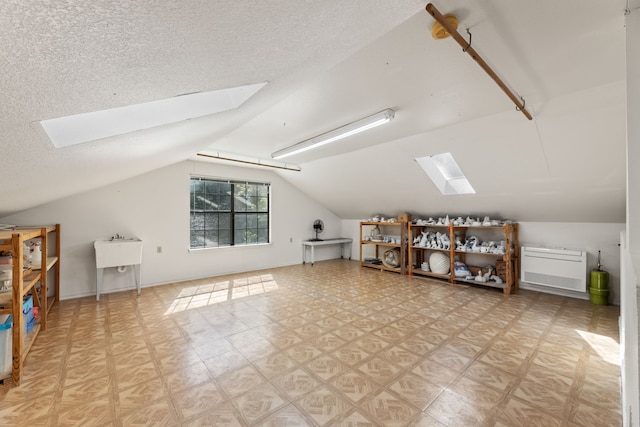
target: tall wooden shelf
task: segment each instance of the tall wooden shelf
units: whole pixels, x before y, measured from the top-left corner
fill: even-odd
[[[13,319],[12,334],[12,373],[11,378],[14,385],[19,385],[21,380],[24,361],[32,345],[40,331],[47,329],[47,316],[53,305],[58,299],[60,294],[60,224],[51,226],[20,228],[13,230],[0,230],[0,250],[12,252],[12,288],[10,292],[0,293],[0,314],[11,314]],[[38,238],[41,242],[41,262],[38,268],[33,267],[25,264],[23,256],[24,242]],[[33,299],[33,306],[39,308],[39,316],[32,330],[26,334],[25,324],[26,320],[23,314],[23,296],[30,294]],[[54,283],[48,284],[50,270]]]
[[[407,234],[407,222],[390,222],[384,221],[380,222],[364,221],[360,223],[360,265],[364,267],[372,268],[384,271],[390,271],[403,274],[406,274],[407,270],[406,254],[407,248],[406,244]],[[382,263],[367,262],[370,259],[374,259],[378,262],[382,262],[385,252],[390,249],[397,249],[398,254],[398,267],[389,267]],[[381,231],[381,235],[386,237],[391,236],[399,240],[392,243],[384,241],[380,239],[376,240],[371,239],[371,232],[375,227],[379,227]]]
[[[420,225],[408,223],[408,274],[425,276],[445,280],[451,283],[462,283],[500,288],[507,295],[518,290],[519,253],[518,224],[508,223],[498,226],[486,226]],[[497,283],[492,281],[482,282],[456,277],[454,273],[454,267],[456,258],[467,264],[468,258],[473,258],[478,267],[483,267],[488,264],[495,265],[497,261],[504,261],[504,274],[503,283]],[[455,243],[456,235],[464,241],[467,234],[472,232],[495,241],[505,240],[505,254],[498,254],[486,252],[457,251]],[[450,247],[446,249],[430,248],[414,245],[412,241],[424,231],[433,231],[447,234],[450,241]],[[422,270],[420,266],[423,261],[428,261],[429,255],[435,251],[445,252],[450,262],[449,274],[444,275]]]

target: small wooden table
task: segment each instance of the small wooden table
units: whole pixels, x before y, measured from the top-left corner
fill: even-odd
[[[310,247],[311,251],[311,256],[310,261],[313,267],[314,263],[314,249],[316,246],[333,245],[340,245],[341,249],[341,258],[344,258],[344,248],[345,244],[348,244],[349,255],[349,259],[351,259],[351,255],[352,238],[331,238],[333,239],[314,240],[302,241],[303,257],[303,264],[306,263],[306,259],[307,247]]]

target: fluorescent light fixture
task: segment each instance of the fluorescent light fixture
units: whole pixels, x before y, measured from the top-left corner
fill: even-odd
[[[394,117],[395,111],[391,109],[387,109],[378,113],[312,138],[275,152],[271,155],[273,159],[280,159],[328,144],[347,137],[381,125],[390,122]]]
[[[442,154],[417,158],[415,160],[422,168],[443,195],[474,194],[475,192],[471,185],[464,175],[451,153],[447,152]]]
[[[255,84],[213,91],[182,95],[167,99],[87,113],[46,120],[40,122],[55,147],[60,148],[136,131],[187,120],[237,108],[266,85],[266,82]]]
[[[251,165],[256,166],[279,169],[300,172],[301,170],[300,166],[276,161],[271,159],[265,159],[255,158],[239,154],[227,153],[216,151],[202,151],[197,153],[196,160],[211,159],[215,161],[219,160]]]

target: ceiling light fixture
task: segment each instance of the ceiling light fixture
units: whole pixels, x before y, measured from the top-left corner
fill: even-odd
[[[273,159],[280,159],[328,144],[389,122],[394,118],[395,111],[391,109],[387,109],[375,114],[333,130],[283,149],[275,152],[271,155]]]
[[[255,84],[212,91],[185,94],[166,99],[63,117],[45,120],[40,122],[55,147],[60,148],[164,125],[209,115],[237,108],[254,95],[268,83],[264,82]]]
[[[279,169],[299,172],[302,170],[298,165],[276,162],[270,159],[252,159],[248,157],[229,153],[204,151],[197,153],[198,157],[209,159],[227,161],[263,167]]]

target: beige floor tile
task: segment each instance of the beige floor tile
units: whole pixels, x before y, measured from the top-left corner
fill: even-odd
[[[132,412],[121,415],[121,421],[123,426],[138,426],[169,427],[179,425],[178,418],[174,410],[171,402],[167,399],[149,403],[143,407],[139,408]]]
[[[286,405],[287,401],[282,397],[274,386],[268,383],[262,383],[244,394],[232,400],[232,403],[246,423],[253,424],[261,419],[265,419]]]
[[[256,387],[265,381],[265,380],[253,366],[246,366],[235,371],[230,372],[220,377],[217,381],[220,386],[227,396],[234,397],[246,392]]]
[[[484,421],[488,417],[488,413],[481,407],[472,405],[461,396],[450,390],[444,390],[426,410],[425,413],[431,416],[441,422],[449,426],[478,426],[483,425]]]
[[[325,425],[345,414],[351,407],[347,400],[339,396],[333,391],[323,386],[305,395],[295,402],[296,406],[308,415],[313,421],[319,425]]]
[[[0,420],[11,425],[92,425],[111,426],[146,425],[183,425],[260,426],[301,425],[364,426],[423,425],[567,426],[620,425],[618,307],[599,307],[585,301],[521,290],[509,297],[481,287],[453,286],[440,281],[363,269],[354,261],[334,260],[249,273],[194,280],[145,289],[141,295],[129,291],[105,295],[99,302],[90,297],[60,302],[52,308],[48,330],[41,332],[25,362],[22,386],[0,388]]]
[[[291,400],[294,400],[318,387],[321,383],[315,379],[316,378],[306,371],[300,368],[293,371],[279,375],[279,376],[270,381]]]
[[[406,373],[387,387],[407,402],[421,410],[425,410],[438,396],[445,388],[431,383],[418,375],[411,373]]]
[[[380,425],[391,427],[400,426],[405,426],[418,415],[419,410],[401,399],[385,390],[383,390],[373,396],[367,398],[359,405],[374,421]]]
[[[327,381],[350,369],[350,367],[344,363],[329,355],[322,355],[308,362],[307,361],[304,365],[308,371],[317,377],[325,381]]]
[[[303,415],[296,407],[291,404],[288,404],[271,415],[266,420],[254,424],[255,427],[299,427],[312,425],[310,420]],[[213,423],[208,425],[214,425]]]
[[[119,405],[121,413],[129,413],[136,409],[146,405],[150,402],[166,398],[166,396],[162,381],[158,378],[157,378],[150,381],[134,385],[128,388],[120,388],[117,395],[118,395]]]
[[[181,367],[168,373],[163,375],[163,378],[169,391],[173,393],[213,380],[213,376],[207,366],[202,362],[197,362],[190,365]]]
[[[172,394],[172,399],[178,411],[180,417],[182,420],[193,418],[201,414],[225,400],[225,398],[220,392],[217,386],[212,382],[206,382],[201,384],[176,393]]]
[[[375,381],[382,386],[387,385],[402,370],[387,360],[379,356],[374,356],[369,358],[361,364],[357,366],[357,370]]]
[[[95,398],[90,401],[75,404],[68,407],[63,406],[59,412],[57,425],[62,426],[100,426],[115,419],[114,407],[108,395],[99,398]]]
[[[509,426],[520,427],[528,427],[532,426],[541,427],[560,427],[563,423],[562,419],[556,418],[532,406],[517,399],[511,398],[502,412],[499,412],[498,417],[503,423]]]
[[[535,406],[557,418],[563,419],[569,403],[569,396],[555,389],[549,388],[534,381],[528,380],[523,380],[515,390],[513,396],[529,403],[533,406]]]
[[[425,379],[435,385],[445,388],[459,375],[458,372],[436,362],[427,360],[418,364],[411,372]]]
[[[350,370],[333,379],[330,384],[338,390],[353,403],[356,403],[360,401],[365,397],[373,393],[379,389],[381,386],[366,375],[359,371]]]
[[[464,371],[463,375],[468,378],[469,378],[493,388],[502,391],[506,391],[514,382],[517,377],[514,375],[481,361],[475,361]]]
[[[500,404],[506,398],[506,393],[498,391],[486,385],[463,376],[455,380],[447,389],[454,392],[458,395],[474,406],[489,412]]]
[[[336,421],[332,423],[333,426],[338,427],[373,427],[377,425],[368,418],[359,410],[355,410],[349,414],[342,419]]]
[[[212,375],[216,378],[220,377],[228,373],[249,365],[250,363],[241,353],[234,349],[233,350],[205,359],[204,364]]]

